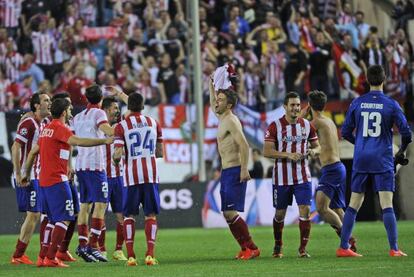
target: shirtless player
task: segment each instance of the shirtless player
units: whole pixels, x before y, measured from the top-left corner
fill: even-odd
[[[312,120],[311,123],[317,131],[321,148],[321,152],[319,158],[322,168],[318,186],[316,190],[316,203],[318,212],[324,220],[328,223],[335,229],[336,233],[340,236],[344,214],[343,208],[345,208],[346,171],[346,169],[340,160],[339,153],[339,143],[336,126],[332,120],[322,114],[327,100],[327,97],[324,92],[316,90],[310,92],[308,96],[309,100],[309,107],[301,113],[305,117],[310,116]],[[352,250],[356,251],[355,239],[351,236],[350,242]]]
[[[236,259],[247,260],[260,256],[260,251],[254,243],[249,233],[248,226],[238,213],[244,211],[244,207],[247,181],[251,178],[250,177],[247,167],[249,155],[249,147],[243,133],[241,124],[237,117],[232,113],[232,109],[236,105],[237,99],[236,93],[230,89],[215,91],[212,79],[209,86],[211,107],[219,119],[219,123],[217,139],[218,143],[218,148],[222,164],[221,181],[220,179],[221,187],[220,191],[221,199],[221,209],[228,224],[231,232],[241,247],[241,251],[237,254]]]

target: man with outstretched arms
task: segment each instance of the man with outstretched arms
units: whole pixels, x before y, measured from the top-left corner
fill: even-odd
[[[65,124],[71,116],[71,105],[69,101],[65,99],[57,99],[52,103],[51,110],[53,119],[51,123],[45,127],[39,137],[38,144],[34,146],[28,156],[25,166],[26,171],[25,175],[22,179],[22,183],[28,183],[29,177],[28,171],[33,165],[35,157],[39,152],[41,165],[40,177],[40,181],[41,194],[44,199],[43,203],[50,222],[54,223],[54,227],[51,235],[51,242],[44,260],[42,266],[49,267],[69,267],[65,264],[55,257],[59,246],[64,238],[69,224],[75,219],[74,214],[72,193],[69,186],[68,180],[68,162],[70,155],[70,146],[76,145],[86,147],[90,147],[113,142],[113,138],[91,139],[81,138],[74,136],[72,132]]]
[[[104,148],[100,146],[87,148],[85,147],[78,147],[78,154],[76,161],[75,169],[79,184],[80,194],[80,211],[78,217],[78,225],[79,245],[75,252],[87,262],[97,262],[95,261],[108,262],[99,250],[98,241],[102,229],[104,225],[104,219],[108,201],[108,187],[107,178],[105,170],[105,162],[103,154]],[[100,87],[96,85],[92,85],[86,89],[85,95],[88,101],[88,107],[76,115],[73,120],[73,127],[74,133],[78,136],[88,138],[104,138],[105,136],[113,136],[115,130],[109,125],[106,113],[101,109],[102,95],[102,91]],[[88,239],[89,230],[88,225],[89,212],[93,203],[94,208],[91,217],[90,235]]]
[[[221,184],[220,194],[221,198],[221,209],[230,229],[231,233],[239,244],[241,248],[235,259],[248,260],[260,256],[260,251],[251,238],[246,222],[241,218],[238,212],[244,212],[245,197],[247,182],[250,178],[247,166],[249,157],[249,146],[242,130],[242,126],[238,118],[233,114],[232,110],[235,106],[237,102],[237,94],[230,87],[225,89],[215,87],[211,78],[209,87],[210,99],[210,105],[219,120],[218,132],[217,136],[218,148],[221,159],[222,169],[220,182]]]
[[[139,214],[140,205],[142,205],[145,219],[145,233],[147,245],[147,250],[145,256],[145,265],[155,265],[159,262],[155,259],[154,250],[158,226],[156,217],[160,210],[160,201],[158,185],[159,183],[159,178],[156,158],[163,158],[162,134],[161,128],[158,122],[152,118],[141,114],[144,107],[144,99],[142,95],[137,93],[131,93],[128,99],[128,109],[130,113],[115,127],[115,151],[113,158],[115,164],[119,164],[123,154],[124,156],[124,177],[125,191],[123,203],[124,224],[123,222],[125,241],[128,257],[127,266],[136,266],[137,262],[134,250],[135,224],[135,216]]]
[[[320,148],[316,132],[309,121],[300,117],[301,106],[299,93],[294,92],[290,92],[285,95],[284,103],[285,115],[270,124],[265,134],[263,156],[270,158],[275,159],[275,163],[273,171],[273,204],[276,209],[273,225],[275,244],[273,253],[273,257],[278,258],[282,258],[282,236],[287,206],[292,205],[293,195],[299,208],[300,245],[298,251],[298,257],[305,258],[311,257],[305,249],[309,240],[311,227],[310,216],[310,209],[312,194],[311,176],[307,156],[314,156],[320,153]]]

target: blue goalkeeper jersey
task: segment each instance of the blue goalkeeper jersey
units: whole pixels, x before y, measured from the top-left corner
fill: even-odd
[[[355,145],[353,163],[353,171],[361,173],[378,173],[390,171],[394,170],[393,143],[393,133],[392,129],[394,124],[398,127],[400,133],[403,141],[411,141],[411,131],[404,114],[398,103],[390,97],[386,96],[380,91],[372,91],[353,100],[347,112],[345,121],[342,127],[342,136]]]

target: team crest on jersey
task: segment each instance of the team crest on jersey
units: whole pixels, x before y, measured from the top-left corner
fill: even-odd
[[[28,131],[27,132],[27,128],[23,128],[20,130],[20,134],[24,136],[25,135],[26,135]]]
[[[306,137],[306,129],[307,128],[303,127],[301,129],[302,136],[305,137]]]

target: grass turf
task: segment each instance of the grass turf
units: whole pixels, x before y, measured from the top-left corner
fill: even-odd
[[[297,226],[286,226],[284,230],[284,257],[280,259],[275,259],[271,257],[273,246],[273,238],[272,229],[268,227],[259,227],[251,228],[252,237],[261,250],[261,257],[248,261],[238,261],[233,258],[238,251],[238,246],[227,229],[167,229],[159,231],[156,252],[160,265],[155,267],[146,267],[143,262],[146,245],[143,230],[138,230],[135,239],[135,249],[139,263],[138,267],[126,267],[124,262],[112,261],[108,263],[88,264],[79,260],[66,269],[40,268],[24,265],[10,265],[10,258],[15,246],[17,235],[0,235],[0,276],[24,276],[88,276],[92,277],[111,276],[131,276],[135,275],[154,276],[301,276],[386,276],[411,276],[414,269],[414,245],[412,237],[414,226],[414,222],[407,221],[398,223],[399,231],[399,246],[410,256],[403,258],[392,258],[388,256],[388,244],[384,227],[381,222],[369,223],[357,223],[354,233],[358,241],[358,252],[365,256],[360,258],[336,258],[335,253],[339,240],[334,231],[327,225],[313,225],[308,250],[312,257],[308,259],[297,259],[297,249],[299,242],[299,230]],[[35,261],[39,247],[38,234],[35,235],[27,251],[28,256]],[[108,232],[106,243],[110,258],[115,242],[115,232]],[[70,247],[73,255],[77,244],[76,233]]]

